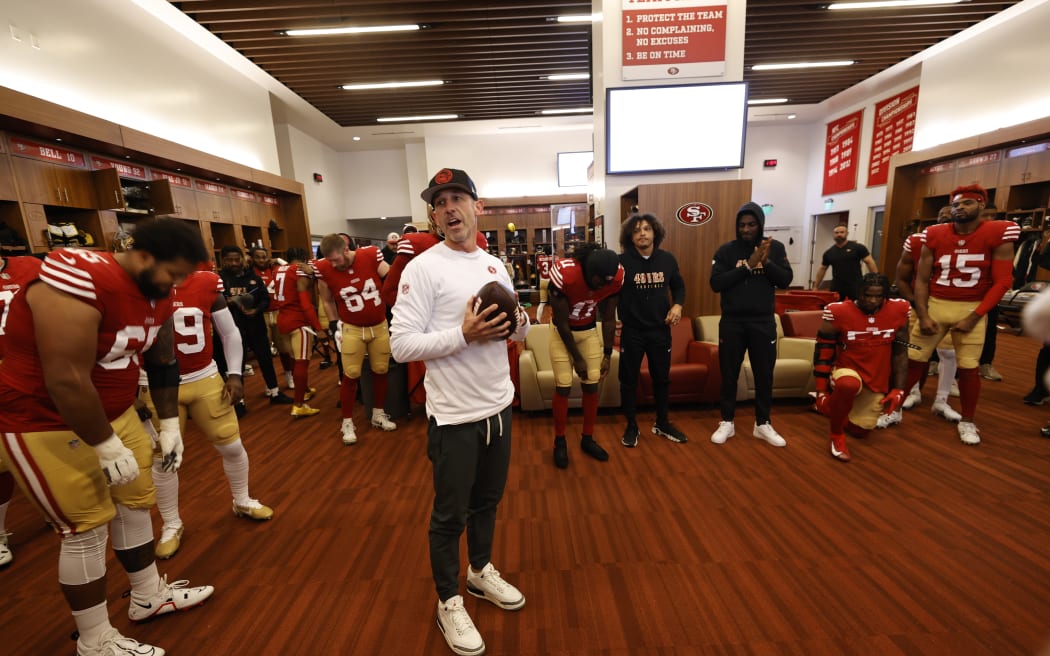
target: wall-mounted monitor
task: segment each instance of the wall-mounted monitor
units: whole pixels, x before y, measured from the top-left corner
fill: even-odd
[[[558,187],[576,187],[587,186],[589,182],[588,170],[594,160],[593,151],[583,151],[581,152],[561,152],[557,153],[558,181]]]
[[[742,168],[744,163],[748,87],[746,82],[607,88],[606,93],[606,173],[611,174]]]

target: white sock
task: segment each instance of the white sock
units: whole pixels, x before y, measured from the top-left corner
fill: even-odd
[[[6,518],[7,512],[10,504],[10,500],[1,504],[0,505],[0,535],[5,534]]]
[[[248,456],[241,440],[239,439],[228,445],[216,445],[215,447],[222,457],[224,471],[227,478],[234,501],[239,505],[246,505],[249,499],[249,461]]]
[[[268,388],[266,392],[267,396],[272,398],[277,396],[278,395],[280,391],[278,387],[273,387],[275,388]]]
[[[941,362],[939,369],[938,384],[936,396],[937,400],[944,400],[948,398],[952,385],[955,381],[955,376],[957,367],[955,349],[937,349]]]
[[[164,472],[159,458],[154,458],[152,468],[152,474],[156,490],[157,502],[157,507],[164,526],[175,528],[182,526],[182,522],[179,512],[178,494],[179,490],[179,480],[177,472]]]
[[[73,610],[72,614],[79,634],[79,643],[85,646],[97,646],[100,640],[101,634],[111,627],[106,600],[96,605],[82,610]]]
[[[132,597],[138,600],[148,600],[154,596],[158,591],[160,586],[160,578],[155,561],[145,568],[136,572],[127,572],[132,591]]]

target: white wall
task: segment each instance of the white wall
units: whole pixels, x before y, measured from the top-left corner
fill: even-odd
[[[6,0],[0,4],[0,24],[4,27],[0,44],[0,85],[56,103],[258,169],[279,173],[278,157],[267,91],[196,45],[135,3],[107,0]],[[14,25],[22,40],[13,40],[7,26]]]
[[[423,204],[422,200],[409,189],[405,150],[378,150],[374,151],[360,151],[340,154],[339,163],[341,169],[340,190],[342,201],[346,209],[345,217],[349,219],[373,218],[385,216],[411,216],[410,200],[414,198],[419,204]]]
[[[345,231],[346,206],[344,192],[343,167],[339,153],[294,127],[283,124],[280,128],[282,137],[287,136],[292,161],[284,163],[284,175],[301,181],[304,186],[306,205],[312,233],[316,235]],[[314,182],[313,173],[321,173],[323,182]]]

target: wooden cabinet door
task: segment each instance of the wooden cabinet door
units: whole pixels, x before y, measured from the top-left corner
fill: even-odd
[[[148,193],[153,215],[159,216],[170,215],[175,214],[175,204],[173,196],[171,183],[165,179],[157,179],[149,182],[148,187]]]
[[[235,197],[231,197],[230,202],[233,222],[242,225],[256,225],[253,207],[254,203],[246,199]]]
[[[1041,183],[1050,181],[1050,151],[1043,151],[1029,156],[1026,169],[1027,177],[1026,182],[1031,183]]]
[[[78,169],[70,169],[63,167],[55,167],[57,185],[62,189],[62,206],[89,209],[97,208],[99,204],[97,196],[92,172]]]
[[[107,210],[123,209],[125,205],[119,173],[115,168],[95,170],[92,174],[98,209]]]
[[[1026,172],[1029,158],[1025,156],[1015,157],[1005,159],[1001,164],[998,185],[1003,187],[1008,186],[1022,184],[1026,181]]]
[[[47,219],[43,206],[38,204],[23,203],[23,208],[26,224],[28,240],[34,252],[46,251],[50,248],[45,234],[47,231]]]
[[[55,172],[56,167],[52,164],[20,157],[13,157],[11,161],[15,179],[23,202],[45,205],[60,205],[64,203],[61,188],[58,184]]]
[[[232,211],[230,197],[204,192],[196,192],[197,205],[199,212],[199,218],[209,221],[225,223],[232,223]]]
[[[200,216],[198,208],[196,195],[192,190],[181,187],[171,186],[171,195],[174,206],[172,214],[181,218],[197,218]]]
[[[9,158],[5,156],[0,156],[0,200],[18,200],[14,176]]]

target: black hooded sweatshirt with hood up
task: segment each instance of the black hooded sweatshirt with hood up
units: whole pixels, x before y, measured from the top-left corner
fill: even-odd
[[[770,319],[775,312],[775,288],[786,289],[792,281],[793,273],[783,244],[774,239],[770,245],[766,261],[761,267],[750,269],[744,264],[751,256],[764,237],[765,216],[761,207],[752,201],[740,208],[733,223],[735,227],[742,215],[749,214],[757,218],[759,229],[757,237],[753,243],[743,241],[737,232],[737,238],[720,246],[714,256],[710,279],[711,288],[720,295],[721,310],[723,318],[746,320],[759,318]]]

